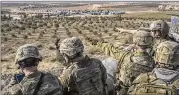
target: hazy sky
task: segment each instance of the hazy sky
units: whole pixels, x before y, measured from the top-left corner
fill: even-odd
[[[179,0],[0,0],[1,1],[179,1]]]

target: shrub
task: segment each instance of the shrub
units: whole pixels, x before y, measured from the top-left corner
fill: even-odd
[[[32,35],[30,32],[26,33],[30,36]]]
[[[91,47],[88,51],[88,53],[93,55],[100,52],[100,49],[96,47]]]
[[[58,35],[54,34],[50,37],[52,38],[56,38],[57,36]]]
[[[109,30],[104,30],[104,33],[107,33],[108,31]]]
[[[4,29],[1,28],[1,32],[4,32]]]
[[[7,30],[5,31],[11,31],[12,30],[11,27],[9,27],[5,29]]]
[[[13,33],[12,32],[11,37],[18,37]]]
[[[23,35],[23,38],[26,39],[29,37],[27,35]]]
[[[51,28],[51,26],[47,26],[47,28]]]
[[[113,33],[109,33],[109,36],[113,35],[111,34]]]
[[[8,38],[6,37],[2,37],[2,40],[6,42],[7,40],[8,42]]]
[[[44,46],[41,44],[37,44],[38,49],[39,48],[42,48]]]
[[[49,46],[49,50],[55,50],[56,48],[52,46]]]

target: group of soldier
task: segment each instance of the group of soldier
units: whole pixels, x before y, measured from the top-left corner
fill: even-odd
[[[5,95],[179,95],[179,44],[169,39],[168,35],[169,27],[167,23],[161,20],[153,22],[150,26],[151,32],[140,29],[134,34],[133,39],[133,45],[131,45],[126,48],[120,48],[116,47],[112,44],[105,42],[101,40],[90,39],[88,40],[91,45],[98,48],[105,53],[105,54],[118,60],[117,69],[114,76],[112,76],[115,83],[111,85],[115,88],[111,91],[108,90],[109,84],[107,80],[109,76],[106,69],[101,61],[95,58],[91,58],[83,53],[84,49],[84,45],[80,39],[76,37],[66,38],[58,45],[58,39],[56,44],[57,52],[57,58],[60,63],[64,66],[64,70],[59,79],[55,76],[47,72],[42,72],[37,69],[39,62],[43,60],[36,46],[31,44],[27,44],[22,46],[18,49],[16,54],[15,63],[22,72],[22,74],[15,74],[11,79],[9,84],[3,88],[2,93]]]

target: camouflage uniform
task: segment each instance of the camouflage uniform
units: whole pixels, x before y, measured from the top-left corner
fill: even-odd
[[[179,67],[179,44],[169,41],[164,41],[166,42],[162,42],[157,48],[157,51],[155,57],[155,62],[159,64],[157,65],[167,65],[164,67],[156,67],[152,72],[146,73],[140,75],[134,80],[133,84],[130,88],[128,92],[128,94],[135,95],[179,95],[179,90],[178,92],[179,86],[179,73],[177,70],[176,72],[178,65]]]
[[[64,70],[62,76],[61,74],[60,79],[64,87],[66,95],[105,95],[105,83],[107,76],[105,67],[103,66],[101,61],[98,60],[93,58],[89,58],[88,56],[84,56],[84,58],[79,61],[75,62],[71,61],[65,61],[67,62],[71,62],[72,64]],[[66,39],[61,43],[60,48],[60,53],[64,54],[68,56],[68,58],[74,58],[75,60],[84,55],[82,55],[84,47],[80,39],[76,38],[77,37],[74,37]],[[81,56],[77,57],[75,56],[76,54],[81,55]]]
[[[153,46],[152,44],[153,48],[153,56],[155,52],[158,45],[162,42],[169,40],[168,34],[169,32],[169,27],[167,23],[161,20],[157,20],[157,21],[152,22],[150,26],[150,30],[153,32],[154,31],[160,31],[161,35],[157,36],[159,37],[154,37]]]
[[[33,95],[35,91],[37,91],[37,94],[35,95],[63,95],[62,87],[60,82],[57,77],[49,73],[43,73],[39,71],[37,71],[27,76],[23,77],[22,81],[18,81],[15,77],[16,75],[12,78],[10,82],[2,91],[3,95]],[[15,63],[17,63],[26,59],[27,58],[35,58],[40,60],[38,61],[42,60],[42,58],[36,46],[29,44],[28,44],[21,46],[17,51],[16,57],[15,59]],[[36,86],[39,86],[39,89],[37,90],[34,90],[38,87]],[[40,87],[39,85],[40,83]]]
[[[4,88],[2,92],[3,92],[3,95],[33,95],[34,90],[38,83],[42,74],[41,72],[37,72],[33,74],[32,74],[29,76],[24,77],[24,79],[19,83],[14,81],[17,81],[13,79],[11,80],[15,82],[10,84],[9,84]],[[55,95],[63,95],[62,92],[62,87],[57,77],[56,77],[49,73],[43,73],[44,75],[42,79],[42,83],[40,88],[37,94],[38,95],[48,95],[46,94]],[[53,93],[51,92],[54,91]]]
[[[147,52],[138,50],[133,48],[132,50],[128,51],[121,49],[117,49],[119,48],[115,47],[111,44],[99,42],[98,42],[94,44],[98,47],[96,48],[101,48],[102,51],[109,56],[114,58],[118,60],[119,60],[118,67],[118,71],[116,75],[117,75],[116,77],[121,87],[126,91],[118,92],[122,95],[126,93],[128,88],[132,83],[133,80],[141,73],[148,72],[152,70],[153,68],[153,64],[154,62],[152,58]],[[150,46],[150,45],[152,42],[152,38],[149,32],[142,31],[138,31],[135,35],[133,41],[134,39],[134,43],[143,46]]]

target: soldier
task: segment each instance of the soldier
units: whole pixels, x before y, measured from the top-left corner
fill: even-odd
[[[140,30],[134,35],[133,42],[134,40],[134,47],[129,50],[117,49],[119,48],[115,47],[111,44],[100,42],[96,40],[90,40],[92,44],[97,46],[97,48],[101,48],[103,52],[108,55],[118,60],[119,60],[118,67],[117,65],[118,71],[116,75],[117,82],[116,86],[118,91],[118,94],[123,95],[127,94],[127,91],[128,89],[131,85],[133,80],[141,73],[148,72],[152,70],[153,68],[153,64],[154,62],[152,58],[147,52],[147,48],[148,48],[151,46],[152,40],[153,39],[149,32],[144,31]]]
[[[106,83],[105,83],[107,76],[105,67],[102,64],[102,62],[94,58],[90,58],[86,55],[83,55],[83,53],[84,47],[82,42],[79,38],[75,37],[71,37],[73,38],[68,38],[62,41],[60,45],[60,52],[63,57],[64,61],[62,62],[65,62],[69,64],[65,70],[64,70],[62,75],[60,77],[62,83],[64,87],[64,91],[65,95],[106,95],[106,91],[105,87]]]
[[[62,88],[62,86],[58,78],[53,75],[49,73],[44,73],[38,70],[37,67],[42,58],[36,46],[31,44],[26,44],[18,48],[17,53],[15,59],[15,64],[19,66],[17,67],[23,72],[19,74],[15,74],[8,85],[2,90],[3,94],[4,95],[63,95]]]
[[[162,42],[167,41],[165,40],[169,40],[169,36],[168,35],[169,31],[169,27],[167,23],[166,22],[161,20],[157,20],[157,21],[152,22],[150,26],[151,33],[154,38],[153,43],[153,56],[156,50],[156,48],[158,45],[159,44]]]
[[[156,66],[152,72],[145,73],[140,75],[134,80],[133,84],[130,88],[128,92],[131,95],[179,95],[179,72],[177,71],[179,67],[179,44],[175,42],[167,41],[166,41],[159,44],[156,50],[155,60]]]

